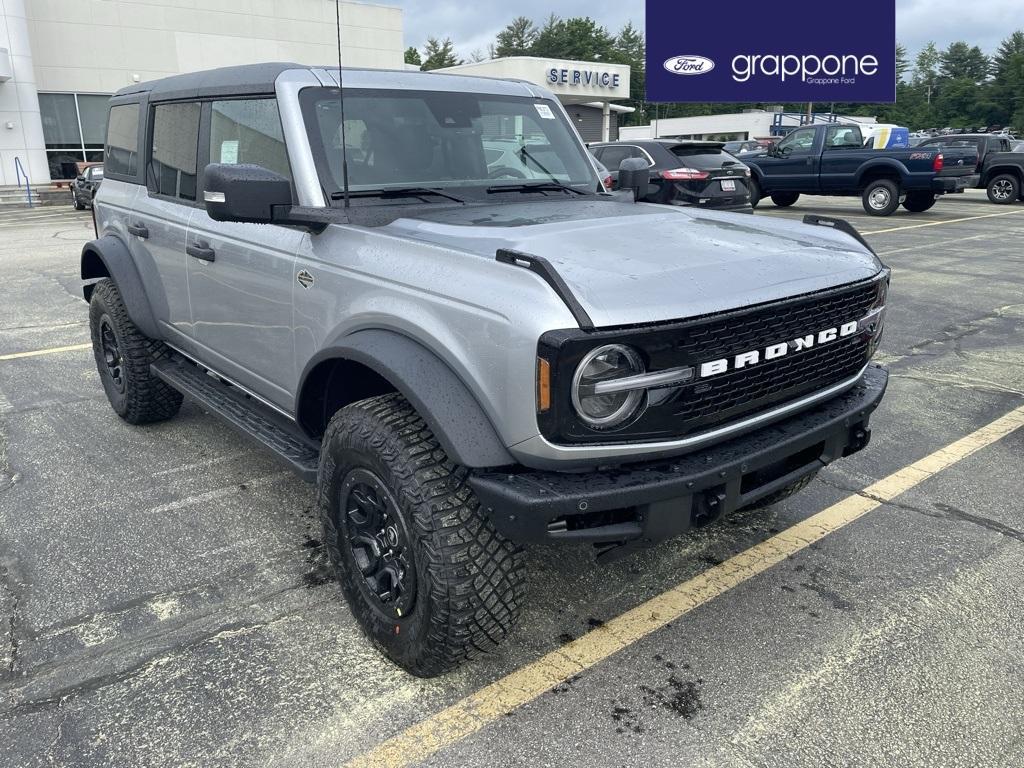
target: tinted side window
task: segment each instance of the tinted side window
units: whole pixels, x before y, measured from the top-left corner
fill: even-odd
[[[130,176],[137,174],[138,145],[139,105],[135,104],[112,106],[109,113],[105,154],[105,167],[109,173]]]
[[[599,157],[602,163],[611,171],[618,171],[620,165],[623,160],[633,156],[632,148],[628,146],[605,146]]]
[[[153,108],[152,149],[148,175],[150,189],[155,193],[190,201],[196,200],[197,154],[200,111],[200,104],[193,102],[159,105]]]
[[[210,162],[230,164],[256,164],[290,179],[291,175],[276,99],[265,98],[216,101],[212,103],[210,134]]]

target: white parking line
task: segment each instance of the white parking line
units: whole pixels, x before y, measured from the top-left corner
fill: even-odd
[[[975,220],[1013,215],[1024,213],[1024,208],[1012,211],[979,215],[918,224],[879,230],[861,232],[862,235],[871,235],[896,232],[907,230],[938,226]]]

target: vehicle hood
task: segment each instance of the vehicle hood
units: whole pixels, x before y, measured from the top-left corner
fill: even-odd
[[[869,278],[882,268],[877,258],[850,235],[825,227],[808,225],[795,221],[736,213],[713,212],[694,208],[601,200],[513,203],[418,211],[415,218],[401,218],[382,228],[391,234],[494,259],[497,249],[508,249],[547,259],[557,270],[597,327],[632,325],[691,317],[762,303]]]

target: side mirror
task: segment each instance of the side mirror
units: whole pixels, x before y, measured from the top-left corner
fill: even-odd
[[[257,165],[211,164],[205,168],[203,182],[205,208],[211,219],[224,222],[267,223],[280,220],[285,211],[293,205],[291,183],[287,178]]]
[[[622,161],[619,167],[618,180],[618,186],[620,190],[633,189],[633,197],[635,201],[645,194],[650,180],[650,172],[647,162],[641,158],[627,158]]]

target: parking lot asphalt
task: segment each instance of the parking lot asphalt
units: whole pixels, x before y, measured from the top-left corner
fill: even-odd
[[[886,334],[879,357],[893,374],[867,450],[824,470],[806,491],[769,509],[739,512],[723,522],[612,564],[598,567],[587,548],[534,547],[528,551],[529,601],[517,628],[499,652],[438,680],[416,680],[384,660],[365,642],[326,571],[310,488],[191,403],[171,422],[140,428],[121,423],[105,401],[92,360],[77,271],[80,248],[93,232],[89,213],[68,212],[0,221],[0,604],[0,766],[90,766],[277,765],[594,766],[1018,766],[1024,763],[1024,508],[1020,486],[1024,464],[1024,334],[1024,204],[1001,208],[970,192],[942,199],[926,214],[868,218],[856,199],[803,198],[791,209],[762,205],[756,216],[836,215],[852,221],[893,270]]]

